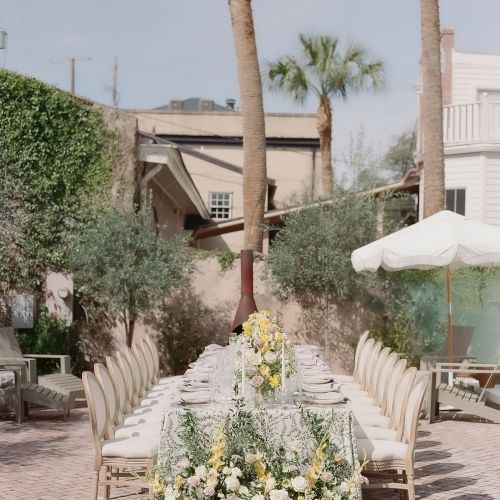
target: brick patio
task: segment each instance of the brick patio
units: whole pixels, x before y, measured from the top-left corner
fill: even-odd
[[[80,500],[90,498],[93,452],[86,409],[75,409],[66,421],[52,412],[38,412],[35,418],[21,425],[8,421],[0,421],[0,500]],[[448,418],[432,425],[421,422],[416,455],[417,498],[433,500],[487,500],[500,499],[500,425],[471,421],[458,414],[454,421]],[[364,500],[398,500],[400,495],[389,491],[380,490],[364,494]],[[127,488],[113,488],[111,499],[138,499],[141,495]]]

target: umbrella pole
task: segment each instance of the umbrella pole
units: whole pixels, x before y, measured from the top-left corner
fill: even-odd
[[[448,355],[448,362],[451,363],[453,362],[453,340],[452,317],[452,299],[451,294],[452,290],[451,285],[451,272],[449,266],[445,266],[446,279],[447,291],[448,319],[447,349]]]

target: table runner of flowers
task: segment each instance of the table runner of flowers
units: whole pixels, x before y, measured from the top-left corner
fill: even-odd
[[[361,498],[360,487],[363,481],[358,460],[351,412],[347,407],[325,408],[289,408],[283,407],[256,409],[212,407],[208,408],[174,408],[165,410],[162,425],[158,464],[149,474],[148,480],[153,483],[157,500],[196,499],[300,500],[324,499],[341,500],[357,500]]]

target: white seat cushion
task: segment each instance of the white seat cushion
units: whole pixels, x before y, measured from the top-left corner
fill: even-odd
[[[135,425],[144,423],[151,424],[155,423],[160,426],[163,417],[163,413],[156,412],[152,413],[135,415],[131,415],[124,418],[124,424],[128,426],[131,425]]]
[[[102,447],[102,456],[107,457],[134,458],[152,458],[157,457],[159,440],[156,436],[143,436],[122,438],[104,441]]]
[[[114,430],[115,434],[115,438],[125,438],[129,437],[149,435],[154,436],[159,440],[160,430],[160,421],[154,422],[147,422],[141,423],[134,425],[127,425],[117,426]]]
[[[370,426],[379,427],[390,428],[390,418],[384,415],[368,414],[353,410],[354,418],[355,423],[362,426]]]
[[[372,406],[376,405],[376,401],[372,398],[368,396],[352,396],[348,394],[345,394],[351,401],[354,404],[360,406],[370,405]]]
[[[358,405],[355,401],[351,406],[353,412],[361,414],[380,415],[382,415],[382,410],[379,406],[366,404],[368,405]]]
[[[397,441],[388,441],[373,439],[357,439],[358,455],[362,460],[366,456],[367,460],[375,461],[396,460],[403,460],[405,459],[408,448],[407,444]]]
[[[394,430],[380,427],[366,426],[355,426],[355,434],[358,439],[372,439],[381,440],[396,441],[398,437],[398,432]]]
[[[335,382],[342,383],[350,383],[354,382],[354,377],[350,375],[333,374],[332,376]]]

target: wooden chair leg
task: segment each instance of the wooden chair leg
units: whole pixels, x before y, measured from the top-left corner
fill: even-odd
[[[91,500],[97,500],[98,491],[99,479],[99,470],[95,470],[94,473],[92,483],[92,493]]]
[[[111,488],[110,484],[106,484],[104,487],[103,499],[105,500],[109,500],[110,496],[110,488]],[[105,470],[105,475],[106,481],[111,481],[112,479],[112,468],[106,467]]]
[[[407,474],[408,495],[408,500],[415,500],[415,487],[413,474],[409,474],[408,476]]]

